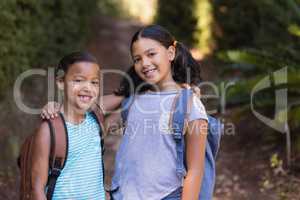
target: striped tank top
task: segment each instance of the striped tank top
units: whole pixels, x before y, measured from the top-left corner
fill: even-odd
[[[92,113],[87,113],[83,122],[77,125],[67,122],[66,123],[68,134],[68,155],[65,166],[58,178],[52,200],[105,200],[105,195],[103,177],[102,159],[101,150],[101,144],[99,134],[99,126]]]

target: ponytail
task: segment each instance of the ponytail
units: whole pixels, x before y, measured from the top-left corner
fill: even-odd
[[[172,43],[175,44],[176,52],[175,57],[171,64],[172,74],[174,80],[179,83],[186,83],[195,85],[199,84],[201,80],[200,73],[200,65],[192,56],[189,50],[186,46],[181,43],[176,41]]]

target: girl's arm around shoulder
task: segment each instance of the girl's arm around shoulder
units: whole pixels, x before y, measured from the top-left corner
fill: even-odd
[[[32,200],[46,200],[45,189],[47,183],[49,166],[50,143],[50,132],[49,127],[46,121],[43,121],[40,126],[37,130],[34,136],[34,141],[32,154],[32,168],[31,172],[32,188],[32,192],[33,196]]]
[[[186,154],[187,170],[187,174],[184,180],[182,198],[182,200],[198,200],[198,196],[199,196],[204,169],[205,148],[207,136],[207,120],[203,119],[198,119],[189,122],[187,127],[187,131],[185,136],[186,142]]]
[[[115,111],[119,108],[120,108],[122,100],[124,99],[124,96],[118,96],[114,94],[109,94],[111,95],[107,95],[100,97],[99,98],[98,104],[97,107],[99,108],[92,108],[95,112],[95,110],[100,108],[102,113],[105,115],[105,124],[106,133],[116,129],[119,129],[121,124],[121,118],[120,111]]]
[[[104,114],[108,113],[117,109],[120,107],[121,103],[124,98],[124,96],[118,96],[114,94],[109,94],[111,95],[106,95],[98,98],[98,101],[96,101],[96,105],[100,106]],[[41,115],[42,120],[43,119],[48,119],[52,118],[57,117],[59,112],[61,108],[61,106],[59,103],[55,102],[49,102],[43,107]]]
[[[107,113],[117,109],[120,107],[121,103],[124,98],[124,96],[118,96],[114,94],[109,94],[111,95],[106,95],[99,98],[100,100],[99,102],[105,114],[106,113]]]

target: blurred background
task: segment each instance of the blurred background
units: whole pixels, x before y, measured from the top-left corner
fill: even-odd
[[[224,86],[228,86],[219,98],[207,97],[217,92],[210,87],[202,88],[203,100],[209,110],[216,109],[226,127],[217,161],[217,179],[215,193],[215,200],[264,200],[286,200],[300,199],[300,76],[300,0],[294,0],[160,0],[42,0],[0,0],[0,144],[1,148],[0,161],[0,199],[11,200],[18,198],[18,182],[19,176],[16,161],[20,147],[25,137],[33,132],[39,119],[38,115],[27,114],[18,109],[13,98],[13,88],[16,78],[24,71],[35,68],[47,69],[56,65],[62,56],[72,51],[87,50],[96,56],[104,69],[120,69],[125,71],[132,62],[129,51],[130,40],[133,33],[145,24],[157,23],[167,28],[178,40],[188,46],[196,59],[200,62],[203,80],[213,82],[219,92]],[[31,76],[22,85],[21,99],[30,107],[41,108],[47,101],[47,80],[45,76]],[[106,181],[108,185],[113,171],[113,159],[120,140],[119,136],[107,136],[105,162],[107,174]],[[282,128],[274,129],[257,118],[251,110],[251,92],[262,79],[269,80],[269,86],[256,93],[252,104],[256,112],[270,119],[275,119]],[[109,93],[118,86],[119,77],[106,75],[104,79],[105,94]],[[276,91],[283,91],[289,97],[285,109],[276,110]],[[283,69],[278,77],[273,74]],[[278,84],[277,79],[286,80]]]

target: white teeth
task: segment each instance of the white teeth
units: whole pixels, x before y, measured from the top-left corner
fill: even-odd
[[[151,69],[143,70],[143,74],[144,73],[152,72],[156,70],[157,69],[153,68]]]
[[[149,69],[151,70],[144,71],[144,74],[147,76],[152,74],[156,69]]]
[[[82,95],[78,96],[80,97],[80,100],[84,101],[88,101],[92,98],[90,96]]]

